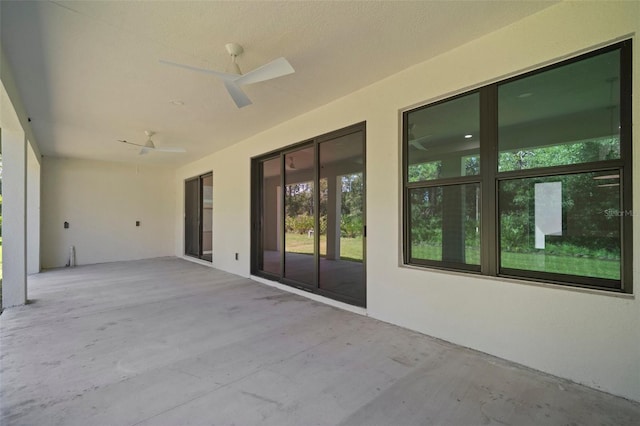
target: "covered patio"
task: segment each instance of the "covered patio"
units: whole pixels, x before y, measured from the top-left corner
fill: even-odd
[[[632,425],[640,422],[639,404],[389,324],[344,311],[225,272],[180,259],[168,257],[52,270],[29,277],[30,304],[5,311],[0,318],[2,424],[9,425],[206,425],[425,425],[530,424]]]

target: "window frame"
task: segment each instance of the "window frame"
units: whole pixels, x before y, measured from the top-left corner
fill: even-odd
[[[422,259],[415,259],[410,257],[411,251],[411,222],[410,199],[409,194],[412,189],[433,188],[441,188],[447,186],[460,186],[470,184],[478,184],[480,188],[480,200],[482,200],[482,143],[480,150],[480,174],[440,178],[414,182],[410,182],[408,173],[409,167],[409,150],[407,142],[409,138],[409,122],[408,117],[409,113],[455,100],[478,93],[480,98],[480,104],[483,100],[479,89],[475,89],[413,109],[403,112],[402,128],[403,130],[402,153],[403,173],[402,177],[403,185],[403,209],[404,213],[403,240],[403,255],[404,263],[418,266],[449,270],[463,271],[477,274],[481,272],[482,258],[481,253],[481,265],[468,264]],[[482,140],[482,117],[480,117],[480,140]],[[480,233],[482,242],[482,229]]]
[[[407,259],[409,259],[412,265],[417,265],[442,269],[455,270],[459,270],[472,273],[481,273],[481,264],[462,263],[447,261],[441,261],[426,259],[414,258],[410,256],[411,252],[410,236],[411,232],[411,221],[412,223],[410,204],[410,190],[415,189],[442,188],[454,186],[478,185],[480,195],[480,199],[482,199],[482,195],[481,182],[452,183],[444,183],[431,184],[408,188],[406,192],[407,204],[407,212],[406,219],[407,223],[406,230],[406,239],[409,243],[406,246]],[[482,250],[482,245],[479,249]]]
[[[632,40],[628,39],[584,54],[442,99],[403,111],[401,115],[402,125],[402,237],[402,264],[419,267],[469,273],[479,275],[558,284],[571,287],[579,287],[625,293],[632,293],[633,254],[632,209],[632,110]],[[498,88],[503,85],[616,50],[620,51],[620,159],[498,172],[499,145]],[[620,280],[615,280],[585,276],[505,268],[500,267],[500,231],[499,188],[500,182],[508,180],[572,174],[573,173],[613,170],[620,172],[620,251]],[[411,113],[473,94],[478,92],[480,96],[480,175],[437,179],[409,183],[409,117]],[[411,250],[411,226],[410,191],[414,189],[473,183],[480,183],[480,270],[463,265],[448,262],[414,259],[410,258]]]

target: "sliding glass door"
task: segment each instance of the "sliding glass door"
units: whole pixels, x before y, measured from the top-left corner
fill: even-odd
[[[185,181],[185,254],[191,256],[200,257],[200,235],[199,231],[200,215],[200,186],[199,178],[195,178]]]
[[[284,154],[284,172],[285,178],[284,203],[285,207],[284,216],[284,245],[285,249],[284,266],[284,278],[306,286],[314,286],[315,282],[315,208],[314,177],[315,173],[314,156],[314,145]]]
[[[192,178],[185,181],[185,228],[184,232],[185,238],[185,254],[197,258],[208,261],[212,261],[212,251],[213,197],[213,182],[212,173],[202,175]]]
[[[319,288],[357,300],[365,300],[364,266],[364,151],[363,134],[353,133],[337,138],[328,140],[319,144],[320,232]]]
[[[254,195],[258,197],[262,214],[254,225],[254,229],[258,228],[261,232],[258,238],[261,243],[255,256],[256,262],[256,268],[266,274],[277,276],[281,274],[282,257],[281,220],[282,211],[281,160],[279,156],[275,158],[266,159],[257,163],[258,168],[257,173],[259,181],[254,187],[254,191],[260,192]]]
[[[287,148],[253,160],[252,197],[252,273],[355,305],[366,306],[365,258],[365,123],[321,136],[291,148]]]

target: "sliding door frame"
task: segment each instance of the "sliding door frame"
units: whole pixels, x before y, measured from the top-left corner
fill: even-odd
[[[204,202],[203,179],[213,176],[213,172],[208,172],[203,174],[189,178],[184,180],[184,251],[184,255],[209,262],[213,260],[206,259],[204,255],[203,244],[203,226],[204,222],[203,215]],[[187,213],[186,203],[187,199],[187,184],[194,181],[198,181],[198,186],[197,194],[198,200],[197,220],[198,232],[198,253],[197,255],[187,252],[187,235],[192,231],[188,228],[187,224],[189,220]]]
[[[282,232],[278,236],[280,243],[281,250],[280,255],[281,260],[280,275],[280,281],[284,284],[304,290],[313,292],[318,286],[318,266],[319,252],[317,248],[318,232],[319,228],[317,224],[317,214],[318,204],[317,199],[318,189],[317,178],[318,168],[316,158],[317,148],[317,144],[312,138],[312,140],[297,144],[293,147],[288,147],[280,152],[281,181],[280,182],[282,190],[280,196],[280,201],[282,208],[282,214],[279,218]],[[313,179],[313,196],[314,226],[313,231],[314,237],[314,252],[313,256],[314,260],[314,275],[313,282],[309,284],[291,279],[285,276],[286,270],[286,240],[285,236],[286,232],[286,210],[287,206],[286,201],[286,163],[285,159],[287,155],[308,148],[314,148]]]
[[[260,277],[279,282],[286,285],[360,307],[366,307],[366,240],[367,236],[366,205],[366,122],[363,122],[266,153],[251,159],[251,266],[251,274]],[[364,296],[362,300],[328,290],[320,288],[319,284],[320,268],[320,172],[320,144],[341,137],[355,133],[361,133],[362,137],[363,185],[362,203],[363,227],[363,266]],[[285,277],[286,259],[285,223],[286,197],[286,168],[285,155],[309,147],[313,147],[314,151],[313,173],[314,233],[314,277],[312,285],[293,280]],[[280,249],[280,271],[279,276],[261,269],[260,260],[264,252],[262,237],[264,223],[263,200],[263,163],[279,157],[281,194],[279,201],[282,208],[281,216],[276,219],[280,222],[281,231],[278,236]]]

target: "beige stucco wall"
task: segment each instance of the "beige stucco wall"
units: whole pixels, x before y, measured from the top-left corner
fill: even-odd
[[[173,225],[173,208],[175,196],[174,173],[172,169],[129,164],[44,157],[42,165],[42,197],[41,204],[42,216],[41,259],[43,268],[66,266],[69,256],[69,247],[73,245],[76,249],[76,259],[78,265],[173,255],[174,238]],[[71,225],[67,230],[62,227],[65,221]],[[135,221],[140,221],[141,227],[135,227]]]
[[[562,3],[424,63],[417,65],[357,92],[179,169],[174,183],[176,194],[174,220],[177,256],[182,254],[182,192],[184,179],[209,170],[214,172],[214,267],[249,277],[250,227],[250,157],[362,121],[367,121],[367,239],[368,315],[504,358],[622,396],[640,400],[640,302],[632,295],[621,296],[599,292],[449,273],[413,269],[401,265],[400,115],[402,110],[564,59],[631,36],[640,29],[640,2],[568,2]],[[634,93],[640,93],[640,50],[637,41],[634,45]],[[640,220],[636,216],[634,224],[635,265],[640,265]],[[640,194],[639,149],[634,152],[634,194]],[[640,268],[633,271],[636,288],[640,288]],[[632,121],[639,123],[640,108],[635,108]],[[634,146],[640,146],[640,132],[635,129]],[[635,196],[634,206],[640,212],[640,196]],[[240,261],[234,260],[234,252],[240,253]]]

